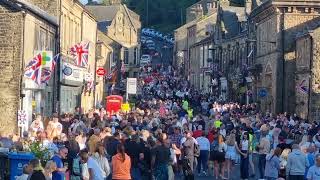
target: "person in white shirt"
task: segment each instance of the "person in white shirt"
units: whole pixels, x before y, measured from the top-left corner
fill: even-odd
[[[208,158],[210,150],[210,143],[208,139],[207,137],[206,139],[206,134],[203,132],[202,136],[196,138],[196,140],[199,146],[200,150],[200,156],[198,158],[198,165],[197,170],[198,168],[198,174],[202,173],[201,172],[201,166],[202,168],[202,172],[205,176],[207,174],[208,166]]]
[[[26,163],[23,167],[23,174],[19,176],[16,177],[16,180],[28,180],[30,175],[32,172],[32,171],[31,167],[27,164]]]
[[[81,151],[80,154],[81,160],[82,162],[87,164],[87,166],[89,174],[89,179],[92,180],[103,180],[104,178],[103,176],[104,172],[96,160],[88,155],[88,152],[84,151]]]

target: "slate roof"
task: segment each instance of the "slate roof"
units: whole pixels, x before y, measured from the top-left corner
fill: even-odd
[[[115,17],[115,16],[120,9],[120,5],[116,5],[106,6],[99,5],[97,6],[85,6],[96,18],[98,22],[107,21],[112,21]]]
[[[113,21],[102,21],[97,23],[97,27],[100,31],[105,32],[107,31],[108,26],[110,26],[112,22]]]
[[[16,6],[18,9],[19,7],[27,10],[38,16],[43,19],[56,26],[58,26],[58,21],[56,17],[52,16],[43,10],[36,6],[24,0],[3,0],[4,3],[6,3],[11,6]]]
[[[246,19],[245,11],[244,7],[240,7],[228,6],[226,7],[222,7],[222,21],[221,23],[226,32],[226,36],[229,37],[237,36],[240,30],[239,22],[247,20]]]

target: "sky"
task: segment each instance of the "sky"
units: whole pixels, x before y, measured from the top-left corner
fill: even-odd
[[[81,0],[79,1],[83,4],[86,4],[87,2],[87,0]]]

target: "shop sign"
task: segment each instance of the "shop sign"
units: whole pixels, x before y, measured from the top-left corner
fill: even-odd
[[[86,82],[92,82],[94,80],[94,76],[92,72],[86,72],[84,78]]]
[[[96,74],[100,76],[104,76],[106,74],[106,70],[104,68],[100,67],[96,70]]]
[[[267,96],[268,95],[268,91],[264,88],[263,88],[259,90],[258,93],[259,97],[261,97],[262,98]]]
[[[130,110],[130,104],[128,103],[123,104],[121,106],[121,110],[125,112],[129,112]]]
[[[62,62],[61,65],[61,80],[64,80],[78,82],[83,82],[84,76],[84,68],[79,67],[69,63]]]

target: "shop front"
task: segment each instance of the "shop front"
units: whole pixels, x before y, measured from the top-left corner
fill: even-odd
[[[81,96],[84,86],[84,77],[85,69],[66,62],[61,62],[60,75],[60,113],[72,113],[76,107],[80,107],[81,105]]]

